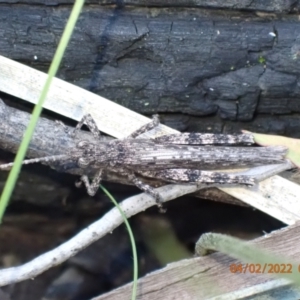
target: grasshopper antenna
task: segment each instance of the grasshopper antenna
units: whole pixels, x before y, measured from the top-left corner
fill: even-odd
[[[54,156],[49,156],[40,158],[36,158],[24,160],[22,163],[22,165],[36,163],[48,162],[52,162],[60,160],[66,159],[69,157],[66,155],[52,155]],[[14,162],[10,163],[0,165],[0,170],[4,170],[9,169],[14,165]]]

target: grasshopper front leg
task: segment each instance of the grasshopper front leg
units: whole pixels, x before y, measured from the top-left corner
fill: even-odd
[[[82,118],[78,123],[74,130],[71,134],[72,137],[75,137],[76,133],[80,130],[83,125],[85,124],[96,138],[99,138],[101,135],[99,130],[95,121],[90,114],[87,114],[82,117]]]
[[[127,138],[136,138],[140,135],[151,130],[156,127],[159,126],[160,123],[158,115],[153,115],[153,117],[152,121],[146,124],[137,130],[130,134]]]
[[[79,181],[75,183],[76,187],[80,187],[83,182],[87,190],[87,192],[90,196],[94,196],[96,193],[99,187],[99,185],[102,179],[103,170],[101,168],[96,174],[91,183],[90,182],[87,175],[82,175]]]

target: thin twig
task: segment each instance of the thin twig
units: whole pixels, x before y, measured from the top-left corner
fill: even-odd
[[[20,266],[4,269],[0,271],[0,286],[4,286],[10,284],[33,278],[52,267],[59,265],[105,235],[111,232],[121,224],[124,222],[117,208],[113,208],[100,219],[84,229],[68,241],[56,248],[39,256],[31,261]],[[157,204],[154,199],[146,194],[143,193],[129,198],[120,203],[120,206],[127,218],[128,218]],[[156,189],[165,201],[169,201],[189,193],[192,193],[200,189],[207,187],[207,185],[175,185],[171,184]],[[264,173],[264,167],[257,167],[247,171],[235,173],[241,175],[251,172],[255,176],[258,172],[260,175]],[[290,168],[290,162],[280,165],[280,170]],[[272,167],[266,165],[265,169],[269,174],[274,175],[271,171]],[[272,168],[277,172],[279,167],[277,164]],[[220,187],[220,184],[213,184],[209,187]]]

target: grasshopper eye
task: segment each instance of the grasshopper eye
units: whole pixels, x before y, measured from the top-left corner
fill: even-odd
[[[90,162],[90,160],[85,158],[82,158],[82,157],[78,159],[78,164],[80,168],[84,168],[88,166]]]
[[[109,164],[112,168],[113,167],[116,165],[116,162],[110,161]]]
[[[89,142],[85,141],[81,141],[77,143],[77,147],[81,149],[83,149],[87,148],[90,144]]]

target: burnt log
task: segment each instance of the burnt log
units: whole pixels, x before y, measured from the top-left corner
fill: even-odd
[[[61,78],[105,97],[142,114],[159,113],[185,131],[195,130],[221,132],[245,128],[257,131],[283,134],[295,137],[299,135],[299,106],[300,86],[299,80],[300,62],[300,45],[298,16],[293,13],[299,1],[270,1],[274,10],[270,13],[258,13],[237,5],[246,11],[205,9],[205,2],[195,8],[184,7],[180,1],[168,2],[167,6],[173,5],[179,8],[159,7],[144,7],[145,1],[129,1],[130,7],[117,5],[112,6],[110,1],[103,5],[86,5],[82,12],[58,75]],[[13,7],[0,3],[0,53],[12,59],[32,66],[43,71],[47,70],[70,11],[70,6],[28,5],[15,4]],[[186,116],[184,124],[177,118],[182,115]],[[282,11],[289,11],[291,14],[282,15]],[[253,5],[261,1],[251,1]],[[44,2],[35,1],[36,5]],[[57,0],[51,4],[59,4]]]

